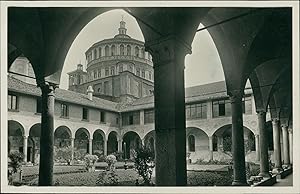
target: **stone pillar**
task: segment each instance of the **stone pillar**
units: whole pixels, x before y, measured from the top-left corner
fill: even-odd
[[[103,145],[104,151],[103,149],[104,153],[103,152],[104,156],[107,156],[107,148],[108,140],[105,139],[103,143]],[[118,152],[120,152],[119,149]]]
[[[189,47],[181,40],[174,36],[168,36],[155,41],[146,43],[147,50],[150,50],[153,58],[154,66],[154,91],[155,117],[156,151],[155,155],[156,157],[156,185],[159,186],[175,186],[173,185],[183,186],[187,184],[186,159],[186,133],[185,110],[185,99],[184,76],[184,60],[187,53],[191,51],[190,45]]]
[[[212,105],[212,101],[208,100],[206,104],[207,108],[207,119],[211,119],[213,116],[213,110]]]
[[[260,161],[260,148],[259,139],[259,135],[257,134],[255,134],[255,143],[256,157],[256,161]]]
[[[233,176],[234,174],[232,186],[233,185],[235,185],[239,186],[243,185],[247,185],[246,176],[245,160],[244,141],[243,117],[242,104],[243,91],[234,91],[229,94],[231,103],[232,117],[232,144],[233,166]]]
[[[289,149],[288,129],[287,125],[283,124],[282,126],[282,130],[283,144],[283,148],[284,164],[285,166],[289,166],[290,164]]]
[[[39,177],[38,186],[49,186],[53,185],[53,168],[54,160],[53,162],[54,140],[54,109],[55,97],[54,93],[55,87],[52,85],[47,83],[38,84],[42,92],[42,106],[41,125],[40,148],[40,152],[39,173]]]
[[[27,149],[28,145],[27,147],[28,141],[28,136],[23,136],[23,150],[24,158],[24,162],[27,163]]]
[[[213,161],[213,136],[209,136],[209,155],[210,161]]]
[[[265,178],[269,178],[270,177],[269,170],[268,151],[268,142],[267,131],[265,127],[266,123],[266,112],[262,111],[260,111],[257,113],[258,119],[258,129],[259,133],[260,155],[260,171],[259,176],[261,176]]]
[[[293,133],[292,129],[290,129],[288,130],[289,138],[289,150],[290,160],[290,164],[293,164]]]
[[[92,154],[93,140],[91,137],[89,140],[89,154]]]
[[[120,138],[118,141],[118,152],[122,152],[122,140]]]
[[[140,110],[140,125],[144,125],[144,110]]]
[[[145,138],[144,138],[142,139],[141,140],[142,146],[145,146]]]
[[[273,170],[274,173],[280,173],[282,170],[281,152],[280,134],[280,131],[279,120],[275,118],[275,119],[272,120],[273,132],[273,138],[274,150],[274,154],[275,166]]]
[[[74,157],[74,150],[75,150],[74,146],[74,142],[75,138],[71,138],[71,160],[73,165]]]
[[[222,151],[224,151],[223,148],[223,137],[221,136],[217,136],[218,140],[217,139],[218,143],[218,151],[224,152]]]

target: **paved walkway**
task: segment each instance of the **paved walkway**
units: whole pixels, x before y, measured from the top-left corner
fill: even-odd
[[[289,175],[283,179],[277,179],[277,183],[276,183],[272,186],[293,186],[293,174],[291,174]]]
[[[187,166],[187,170],[198,171],[206,171],[204,170],[213,171],[228,171],[228,165],[200,165],[194,164],[190,164],[188,165]]]

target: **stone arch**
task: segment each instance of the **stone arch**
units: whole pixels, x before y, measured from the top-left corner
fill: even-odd
[[[138,46],[135,46],[134,52],[135,50],[134,55],[134,56],[139,57],[139,52],[140,50]]]
[[[133,158],[134,154],[134,150],[140,148],[142,146],[142,142],[140,137],[137,132],[131,131],[127,131],[123,136],[123,146],[124,158],[128,159]]]
[[[110,154],[118,151],[118,135],[116,131],[112,131],[110,132],[109,132],[107,140],[107,152],[108,156]]]
[[[127,55],[130,56],[131,54],[131,45],[127,45],[126,49],[127,51]]]
[[[125,55],[125,49],[123,44],[121,44],[120,47],[120,55]]]
[[[37,163],[39,162],[40,146],[41,127],[41,123],[36,123],[30,127],[28,141],[28,146],[27,157],[28,161],[32,162],[33,163]]]
[[[70,146],[71,144],[72,132],[69,127],[63,125],[58,127],[57,127],[54,132],[54,146],[59,147],[63,147]]]
[[[102,57],[102,47],[99,46],[98,49],[99,58]]]
[[[104,52],[105,52],[104,56],[109,56],[110,55],[109,52],[109,46],[107,44],[104,49],[105,49]]]
[[[10,153],[10,151],[18,151],[21,153],[23,153],[23,149],[24,145],[23,138],[25,131],[23,126],[20,122],[13,120],[8,120],[8,153]]]
[[[98,129],[94,131],[93,136],[93,140],[92,153],[98,155],[98,156],[105,155],[105,148],[106,140],[105,133],[100,129]]]
[[[111,56],[115,56],[116,54],[116,46],[113,44],[111,47]]]
[[[78,128],[75,133],[74,148],[76,150],[82,154],[90,153],[89,152],[89,143],[90,135],[89,131],[85,128]]]
[[[154,154],[155,152],[155,130],[152,130],[148,132],[144,137],[144,146],[145,146],[150,149]]]

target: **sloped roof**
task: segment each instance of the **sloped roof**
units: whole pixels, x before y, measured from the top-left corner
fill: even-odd
[[[93,96],[93,101],[89,100],[87,95],[71,91],[58,88],[55,91],[55,99],[59,101],[62,101],[81,105],[86,106],[92,107],[105,110],[118,112],[117,106],[117,103],[106,100]],[[19,80],[12,77],[8,77],[8,90],[20,93],[22,93],[35,96],[41,96],[41,90],[37,86],[30,84],[24,82]]]

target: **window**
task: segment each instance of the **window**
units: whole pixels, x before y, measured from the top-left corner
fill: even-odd
[[[100,121],[101,123],[105,123],[105,112],[104,111],[100,111]]]
[[[36,113],[42,113],[42,103],[41,98],[37,98],[36,103]]]
[[[120,45],[120,55],[124,55],[124,45]]]
[[[106,81],[104,83],[104,94],[107,95],[109,94],[109,83],[110,82]]]
[[[123,72],[123,66],[124,65],[120,64],[119,69],[119,73]]]
[[[10,95],[9,93],[8,98],[8,110],[18,110],[18,97],[15,95]]]
[[[117,55],[116,54],[116,50],[115,45],[112,45],[111,48],[111,56]]]
[[[137,47],[135,47],[135,56],[138,57],[139,57],[139,48]]]
[[[133,72],[133,66],[131,65],[129,65],[129,71],[132,72]]]
[[[86,108],[82,108],[82,120],[88,120],[88,109]]]
[[[95,69],[94,74],[94,78],[97,78],[97,73]]]
[[[140,112],[138,111],[133,111],[135,112],[131,112],[123,113],[122,116],[122,123],[124,126],[127,125],[133,125],[140,124]]]
[[[206,103],[200,103],[196,104],[187,104],[186,107],[186,119],[188,119],[203,118],[201,119],[207,118],[207,114]]]
[[[111,67],[111,75],[114,75],[115,73],[115,68],[113,67]]]
[[[97,49],[94,49],[94,59],[97,59]]]
[[[109,46],[105,46],[105,56],[109,56]]]
[[[213,101],[213,117],[226,116],[230,116],[231,114],[231,104],[229,100],[230,99],[225,99],[227,100],[223,100]]]
[[[145,58],[145,50],[143,49],[141,49],[141,58]]]
[[[153,73],[149,72],[149,80],[152,80],[152,74]]]
[[[101,76],[101,69],[99,69],[98,72],[98,78],[102,77]]]
[[[136,70],[136,75],[139,76],[140,76],[140,69],[138,67]]]
[[[105,68],[105,76],[109,76],[109,68],[107,68],[109,67]]]
[[[97,48],[99,49],[99,57],[103,56],[102,55],[102,51],[101,47]]]
[[[188,147],[190,152],[195,152],[195,137],[192,135],[191,134],[188,138],[188,144],[189,146]]]
[[[129,45],[127,45],[127,55],[131,55],[131,46]]]
[[[144,115],[145,123],[153,123],[154,121],[154,110],[152,109],[148,110],[146,110],[144,111]]]
[[[142,77],[145,78],[145,70],[142,70]]]
[[[62,103],[61,106],[61,117],[63,117],[68,118],[69,114],[68,105]]]

